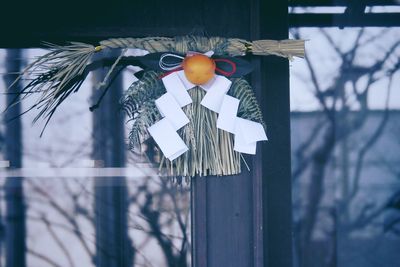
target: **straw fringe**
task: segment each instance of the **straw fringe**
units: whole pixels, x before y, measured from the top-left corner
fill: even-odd
[[[200,103],[206,92],[199,87],[188,90],[193,102],[182,109],[189,119],[189,123],[177,132],[189,148],[187,152],[171,162],[160,153],[160,159],[159,166],[161,174],[167,176],[186,177],[216,175],[216,176],[237,174],[241,172],[241,160],[244,160],[240,153],[234,151],[233,135],[216,127],[217,123],[217,114],[201,105]],[[162,82],[159,78],[159,74],[153,71],[144,72],[143,78],[134,83],[126,92],[122,101],[122,105],[128,116],[133,122],[129,137],[130,149],[135,150],[140,147],[140,143],[150,137],[146,129],[152,125],[162,117],[155,105],[155,100],[160,96],[166,92]],[[238,78],[239,79],[232,79],[232,84],[228,93],[232,96],[238,98],[240,102],[238,113],[239,117],[264,124],[261,111],[253,91],[250,85],[246,80]]]
[[[216,113],[202,106],[200,103],[206,92],[198,86],[188,91],[193,101],[193,103],[183,108],[190,121],[179,133],[188,147],[189,151],[176,159],[172,162],[164,158],[161,165],[164,175],[171,176],[180,176],[187,177],[215,175],[218,176],[239,174],[241,171],[240,153],[233,150],[233,135],[216,127],[217,117]]]

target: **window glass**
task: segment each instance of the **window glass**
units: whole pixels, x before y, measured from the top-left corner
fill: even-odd
[[[295,266],[337,266],[350,267],[397,266],[400,259],[398,251],[400,244],[400,138],[400,91],[398,87],[400,80],[399,60],[400,56],[400,27],[382,28],[372,27],[340,29],[332,26],[331,28],[292,28],[290,32],[292,37],[306,39],[307,59],[297,59],[291,63],[291,111],[293,222],[295,237],[294,244]]]
[[[90,76],[77,93],[68,98],[58,109],[40,138],[46,120],[41,119],[32,124],[38,112],[36,108],[13,121],[21,122],[21,128],[16,130],[15,124],[6,122],[3,112],[0,130],[0,184],[2,193],[0,197],[0,222],[7,236],[0,244],[1,267],[9,257],[22,258],[13,247],[11,239],[20,240],[21,230],[26,224],[26,252],[27,266],[190,266],[191,249],[190,228],[190,187],[187,182],[158,177],[157,167],[144,158],[128,150],[127,137],[129,127],[121,113],[118,98],[112,98],[113,93],[119,97],[134,79],[131,69],[122,75],[123,79],[115,83],[121,88],[112,88],[100,104],[100,108],[92,112],[88,109],[98,100],[99,90],[93,86],[93,81],[101,78],[102,73],[96,73]],[[21,68],[46,51],[35,49],[18,50],[0,50],[0,67],[3,74],[10,73],[11,68]],[[7,75],[3,75],[0,85],[0,106],[2,112],[7,105],[6,94]],[[37,94],[20,104],[22,111],[31,107]],[[12,151],[5,146],[14,147],[20,134],[23,148]],[[31,77],[25,77],[20,86],[29,82]],[[23,163],[19,166],[14,163],[19,160]],[[12,129],[16,134],[9,134]]]

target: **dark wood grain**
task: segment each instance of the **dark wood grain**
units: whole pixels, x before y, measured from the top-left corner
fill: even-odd
[[[38,47],[41,41],[47,41],[61,43],[68,41],[84,41],[95,42],[112,37],[119,37],[172,36],[188,34],[204,33],[208,35],[219,35],[239,37],[245,37],[246,31],[239,32],[238,29],[248,27],[249,20],[246,1],[230,1],[228,6],[225,1],[171,1],[151,0],[147,1],[141,0],[134,1],[122,0],[109,1],[101,0],[89,0],[83,1],[73,0],[65,1],[60,5],[56,5],[54,1],[47,0],[35,1],[22,0],[17,2],[11,1],[2,4],[2,16],[0,16],[0,47]]]
[[[393,27],[400,26],[400,13],[372,13],[362,14],[358,16],[349,16],[346,14],[333,14],[326,13],[322,14],[290,14],[289,19],[289,26],[292,27]]]
[[[5,214],[4,219],[1,224],[1,229],[3,232],[4,236],[5,264],[6,267],[26,267],[26,202],[23,184],[24,184],[24,177],[7,177],[4,183]],[[21,168],[23,165],[23,155],[22,124],[21,117],[17,116],[21,113],[22,106],[18,97],[16,100],[14,94],[6,94],[6,103],[9,107],[4,114],[5,142],[5,149],[4,153],[5,159],[9,161],[11,168]],[[22,66],[20,60],[15,60],[15,58],[20,58],[22,52],[18,49],[9,49],[6,53],[6,71],[15,74],[3,76],[6,88],[12,85],[16,78],[15,73],[21,72]],[[15,92],[21,90],[22,84],[18,81],[10,91]]]
[[[192,224],[191,222],[192,230],[192,266],[195,267],[200,266],[207,267],[207,261],[208,257],[207,252],[208,249],[207,236],[207,180],[206,182],[207,177],[195,177],[192,182],[191,199],[191,214]]]
[[[289,0],[289,6],[303,7],[324,6],[346,6],[352,1],[344,0]],[[394,0],[362,0],[365,4],[370,6],[375,5],[379,6],[388,5],[397,5],[398,3]]]
[[[263,165],[263,151],[258,143],[257,154],[252,157],[252,176],[253,198],[253,249],[254,267],[259,267],[264,266],[264,244],[263,235],[264,231],[263,226],[263,204],[262,185],[263,175],[262,171]],[[251,83],[256,96],[259,100],[261,105],[264,105],[261,100],[263,87],[262,78],[261,59],[258,57],[251,57],[251,60],[254,70],[251,75]],[[261,27],[260,19],[262,15],[260,11],[260,0],[252,0],[250,12],[251,14],[251,25],[250,29],[251,39],[254,40],[260,39],[261,35],[260,29]]]
[[[93,182],[94,189],[95,237],[95,244],[96,248],[94,260],[96,267],[120,267],[131,266],[134,261],[135,253],[128,232],[128,190],[125,177],[96,177]],[[103,163],[103,167],[124,167],[126,162],[126,150],[124,134],[124,117],[119,104],[123,91],[123,81],[121,76],[118,76],[103,99],[99,108],[93,111],[93,139],[92,158]],[[93,74],[93,83],[98,84],[102,82],[109,68],[104,68],[95,71]],[[94,103],[96,103],[104,89],[99,89],[94,86],[92,98]],[[119,56],[118,51],[112,51],[108,56]]]
[[[137,1],[121,0],[108,1],[102,0],[90,0],[82,1],[78,0],[60,1],[43,0],[39,1],[20,0],[2,2],[0,21],[0,47],[5,48],[20,47],[35,47],[40,46],[42,40],[61,44],[67,41],[82,41],[95,43],[106,38],[134,36],[138,37],[151,36],[173,36],[194,33],[205,33],[209,35],[219,35],[244,38],[249,36],[250,21],[249,12],[251,1],[229,1],[229,5],[224,1],[195,0],[190,2],[186,1],[136,0]],[[289,19],[291,27],[311,27],[320,26],[324,27],[339,26],[338,21],[348,27],[367,26],[399,26],[400,21],[398,12],[391,14],[367,14],[357,19],[347,20],[340,14],[290,14]],[[348,1],[342,0],[293,0],[289,2],[291,6],[327,6],[336,5],[345,6]],[[366,1],[366,5],[390,5],[396,3],[392,0],[378,1]],[[245,32],[237,30],[246,28]]]
[[[275,57],[262,57],[261,62],[261,83],[262,91],[261,95],[262,109],[267,127],[269,141],[262,144],[262,160],[258,163],[262,170],[263,220],[264,266],[275,267],[292,267],[292,229],[291,206],[291,168],[290,145],[290,118],[289,95],[289,68],[287,59]],[[271,0],[267,2],[260,0],[260,39],[284,39],[288,37],[287,12],[287,3],[279,0]]]

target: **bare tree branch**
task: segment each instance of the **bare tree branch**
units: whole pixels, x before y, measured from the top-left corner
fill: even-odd
[[[27,248],[27,252],[33,256],[41,260],[46,263],[50,266],[55,267],[63,267],[50,258],[43,254],[29,248]]]
[[[383,117],[380,122],[376,129],[369,139],[364,144],[360,150],[358,156],[351,191],[346,201],[350,201],[353,197],[354,198],[358,191],[362,168],[364,163],[364,159],[367,153],[379,139],[381,137],[389,118],[389,98],[391,90],[393,77],[390,77],[387,91],[385,109]]]
[[[324,127],[325,124],[322,120],[321,122],[317,122],[308,138],[296,149],[296,151],[295,155],[298,161],[299,161],[296,165],[297,167],[293,170],[292,175],[292,179],[293,181],[297,180],[298,176],[299,178],[303,172],[308,168],[311,161],[311,155],[306,155],[307,151],[310,147],[313,143],[314,144],[320,132]]]
[[[82,232],[79,225],[76,220],[76,218],[72,216],[54,200],[48,192],[47,192],[30,180],[26,180],[32,187],[35,191],[47,199],[48,199],[48,204],[53,208],[69,222],[73,228],[74,233],[77,238],[80,242],[82,246],[87,253],[92,260],[94,256],[94,253],[90,250],[89,246],[86,241],[82,234]]]
[[[54,240],[66,257],[70,267],[73,267],[74,265],[73,261],[68,249],[55,232],[51,224],[48,220],[45,214],[42,214],[42,220],[46,226],[47,229]]]

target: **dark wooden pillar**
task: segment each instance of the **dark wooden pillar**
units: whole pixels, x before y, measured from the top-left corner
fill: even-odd
[[[250,172],[243,168],[242,174],[229,177],[218,177],[196,178],[193,185],[193,241],[194,267],[211,267],[228,266],[233,267],[292,266],[291,197],[290,135],[289,118],[289,79],[287,59],[272,57],[259,58],[249,57],[254,66],[251,81],[262,108],[267,125],[270,141],[259,145],[257,155],[246,157],[251,167]],[[235,1],[228,3],[235,15],[229,15],[222,12],[216,18],[204,13],[205,29],[211,35],[233,36],[251,39],[286,39],[288,35],[287,18],[287,2],[276,0],[263,1],[253,0],[242,6]],[[210,9],[219,10],[216,4],[208,3]],[[221,25],[228,25],[225,32],[221,29]],[[216,27],[209,22],[214,21]]]
[[[6,208],[5,225],[5,249],[6,267],[26,267],[26,236],[25,207],[23,185],[23,177],[10,177],[6,179],[4,188]],[[21,111],[21,104],[17,103],[6,111],[5,116],[5,159],[10,160],[10,168],[22,168],[22,129],[21,120],[18,116]],[[21,69],[21,64],[22,54],[20,49],[8,49],[6,59],[6,68],[8,73],[18,73]],[[11,85],[18,75],[5,75],[5,83],[7,87]],[[6,98],[9,106],[15,99],[15,94],[8,94]],[[11,90],[15,92],[21,89],[19,82]]]
[[[289,72],[287,59],[270,56],[261,59],[261,98],[262,108],[268,129],[268,136],[270,140],[262,145],[262,158],[260,163],[262,170],[263,227],[264,255],[264,266],[273,267],[292,267],[292,226],[291,211],[291,174],[290,141],[290,118],[289,95]],[[279,0],[260,1],[260,39],[288,39],[288,2]]]
[[[254,266],[254,260],[253,253],[255,245],[253,238],[253,193],[252,172],[247,171],[243,163],[243,171],[241,175],[218,177],[212,176],[199,178],[195,178],[193,186],[193,250],[194,267],[216,267],[227,266],[231,267]],[[246,39],[250,39],[250,26],[251,22],[250,5],[247,1],[231,1],[227,2],[209,1],[203,1],[200,5],[202,10],[201,17],[201,26],[209,36],[237,37]],[[251,157],[246,159],[251,166]]]
[[[94,207],[95,212],[96,252],[94,261],[97,267],[128,267],[132,266],[134,255],[134,251],[128,235],[128,195],[125,177],[96,177],[94,181],[95,202]],[[124,136],[124,117],[119,105],[120,98],[122,97],[122,78],[120,74],[115,80],[107,93],[102,100],[98,108],[93,111],[93,157],[102,167],[124,167],[126,151]],[[94,73],[93,84],[97,85],[102,82],[109,68],[105,68],[99,70]],[[98,100],[104,92],[104,89],[93,88],[93,103],[97,103]],[[107,56],[112,56],[119,55],[114,53]],[[111,80],[115,75],[111,75]]]

